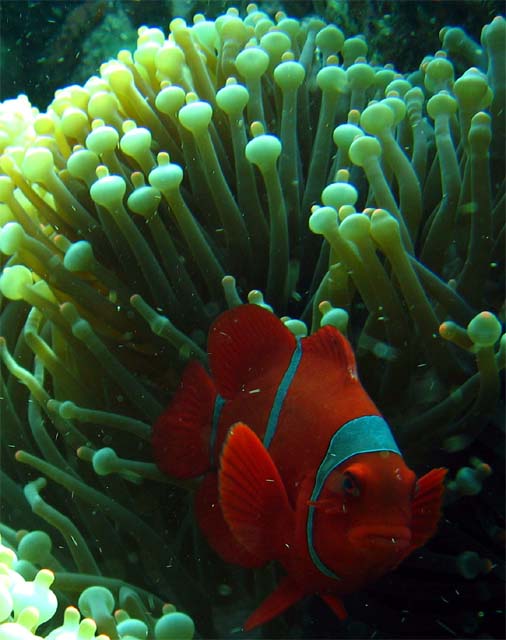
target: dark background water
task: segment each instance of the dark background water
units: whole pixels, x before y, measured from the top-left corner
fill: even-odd
[[[93,0],[68,2],[1,0],[0,5],[0,100],[26,93],[35,105],[44,110],[56,89],[74,83],[82,83],[98,70],[100,63],[115,55],[122,48],[134,49],[137,29],[142,24],[162,27],[165,31],[172,17],[182,16],[188,19],[198,11],[212,18],[234,5],[244,12],[249,0],[234,2],[219,0]],[[362,32],[367,38],[371,51],[380,62],[392,62],[400,72],[415,70],[424,55],[434,53],[440,46],[438,34],[442,25],[461,25],[478,42],[482,25],[504,10],[504,2],[493,0],[428,1],[424,2],[407,1],[355,0],[348,2],[332,0],[260,0],[257,4],[272,14],[280,9],[297,18],[317,13],[338,24],[348,37]]]

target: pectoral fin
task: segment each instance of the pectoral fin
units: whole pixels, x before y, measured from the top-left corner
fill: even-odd
[[[279,559],[286,551],[286,546],[294,526],[293,521],[294,515],[288,499],[284,484],[273,460],[256,434],[248,427],[240,422],[231,427],[226,441],[224,445],[220,463],[219,482],[220,503],[225,520],[237,541],[255,557],[266,562],[273,559]]]
[[[444,487],[443,483],[447,472],[446,468],[438,468],[432,470],[417,480],[416,494],[412,504],[412,539],[409,552],[425,544],[435,533],[441,514],[441,509]]]

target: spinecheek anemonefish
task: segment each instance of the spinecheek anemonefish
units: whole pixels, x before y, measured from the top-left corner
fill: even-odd
[[[196,517],[211,546],[225,561],[254,568],[276,559],[286,571],[277,588],[244,623],[245,630],[267,622],[307,594],[318,594],[342,620],[347,616],[340,595],[354,592],[397,566],[402,560],[434,534],[440,515],[445,469],[437,468],[418,479],[405,463],[388,425],[358,380],[354,356],[347,339],[336,329],[327,325],[311,336],[298,340],[275,315],[257,305],[242,305],[222,314],[211,327],[208,343],[211,377],[198,362],[190,362],[172,402],[154,426],[152,440],[155,461],[163,472],[178,479],[204,476],[195,498]]]

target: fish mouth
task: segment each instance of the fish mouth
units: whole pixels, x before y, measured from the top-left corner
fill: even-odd
[[[359,546],[372,548],[395,552],[405,550],[411,544],[411,532],[409,528],[403,526],[393,527],[376,526],[374,527],[355,527],[349,535],[350,540]]]

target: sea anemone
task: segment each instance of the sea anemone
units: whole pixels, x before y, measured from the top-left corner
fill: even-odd
[[[119,586],[119,601],[124,608],[113,611],[116,603],[113,595],[109,589],[98,584],[87,587],[80,594],[77,608],[73,606],[66,607],[62,626],[56,626],[53,618],[60,604],[52,588],[55,575],[50,569],[38,569],[38,565],[48,563],[57,564],[52,554],[51,538],[43,531],[24,532],[18,537],[16,552],[11,546],[0,544],[1,574],[2,580],[0,588],[0,637],[4,640],[27,640],[40,637],[38,628],[49,621],[53,622],[50,634],[43,636],[48,640],[92,640],[98,625],[104,632],[98,636],[101,640],[126,638],[143,640],[148,637],[158,640],[192,640],[194,632],[194,624],[190,617],[177,611],[173,605],[163,604],[161,617],[157,620],[152,617],[136,591],[129,590],[126,585]],[[98,575],[94,579],[99,582]]]
[[[506,343],[500,320],[503,315],[505,20],[499,16],[483,28],[481,45],[447,27],[441,31],[442,48],[408,75],[367,63],[368,43],[314,17],[298,21],[279,11],[274,19],[251,3],[244,18],[233,8],[213,21],[197,14],[191,26],[179,17],[171,21],[168,37],[158,28],[141,27],[135,52],[121,51],[82,86],[72,85],[58,91],[44,114],[32,108],[26,96],[0,104],[0,253],[6,258],[1,277],[2,536],[15,549],[17,528],[44,529],[54,535],[54,589],[71,604],[89,584],[105,586],[118,598],[123,587],[143,614],[169,601],[190,614],[204,637],[226,634],[242,620],[241,607],[264,591],[265,571],[255,585],[211,556],[193,526],[189,497],[192,487],[163,477],[151,461],[150,427],[174,391],[185,363],[192,357],[206,362],[205,335],[218,312],[246,301],[269,306],[297,333],[304,334],[330,322],[347,334],[355,348],[361,380],[390,423],[409,462],[420,470],[437,460],[454,471],[440,545],[407,561],[407,569],[430,586],[434,569],[452,586],[488,572],[483,602],[497,603],[500,541],[504,536],[500,496],[491,491],[472,502],[500,458],[496,444],[503,436],[499,407],[500,371],[505,367]],[[429,599],[421,604],[438,612],[427,633],[462,631],[484,623],[474,603],[464,622]],[[369,612],[358,594],[350,610],[372,630],[380,607],[394,607],[395,576],[373,595]],[[406,619],[419,626],[422,606],[402,600]],[[379,631],[410,634],[393,613]],[[301,630],[284,625],[271,631],[286,637]],[[471,500],[472,517],[457,506]]]

